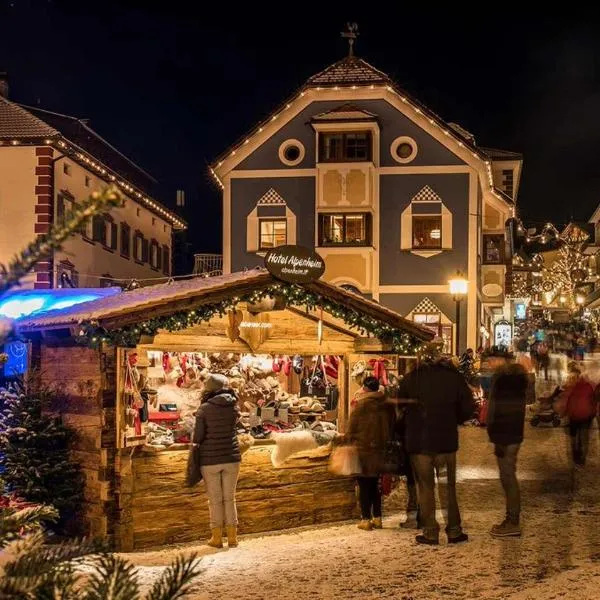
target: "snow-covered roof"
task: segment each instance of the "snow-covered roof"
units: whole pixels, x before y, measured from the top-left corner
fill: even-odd
[[[253,270],[212,277],[199,277],[141,288],[58,310],[50,311],[39,316],[25,317],[20,321],[19,328],[22,332],[70,327],[86,321],[97,321],[108,328],[117,327],[115,321],[140,322],[158,314],[165,316],[181,310],[188,310],[207,302],[217,302],[225,298],[245,294],[253,289],[266,287],[277,282],[265,269],[258,268]],[[431,332],[406,319],[390,309],[370,300],[323,281],[319,280],[305,285],[307,289],[333,301],[341,303],[424,340],[429,340],[432,336]]]

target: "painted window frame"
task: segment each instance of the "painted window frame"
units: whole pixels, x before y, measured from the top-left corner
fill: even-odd
[[[355,129],[349,129],[340,130],[326,130],[318,132],[318,163],[346,163],[369,162],[373,160],[373,141],[374,137],[372,131],[363,129]],[[348,150],[349,146],[348,141],[350,135],[365,135],[367,142],[367,151],[365,157],[348,157]],[[325,140],[328,136],[332,137],[337,136],[341,136],[341,148],[334,157],[325,157]]]
[[[412,250],[431,250],[435,251],[442,250],[443,225],[441,212],[438,214],[412,214],[411,230],[412,244]],[[436,220],[439,224],[439,230],[440,232],[439,239],[436,244],[420,245],[415,245],[415,222],[420,221],[431,221]]]
[[[281,217],[258,217],[258,245],[259,251],[268,251],[274,248],[285,245],[287,244],[288,236],[288,219],[284,216]],[[275,229],[273,229],[272,237],[273,239],[273,245],[267,246],[263,245],[263,238],[262,227],[263,223],[282,223],[285,227],[285,239],[283,244],[275,244],[276,238]]]
[[[341,247],[368,247],[372,246],[372,236],[373,220],[372,215],[369,211],[361,212],[335,211],[326,211],[318,213],[318,237],[319,247],[326,247],[330,248]],[[362,216],[365,220],[364,226],[365,234],[365,242],[347,242],[347,216]],[[343,217],[343,225],[342,242],[336,242],[326,241],[324,236],[325,232],[324,221],[328,217]]]

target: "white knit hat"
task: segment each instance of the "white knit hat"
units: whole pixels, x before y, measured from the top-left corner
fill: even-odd
[[[209,392],[215,392],[225,388],[229,387],[229,381],[227,377],[221,374],[209,374],[204,383],[204,391]]]

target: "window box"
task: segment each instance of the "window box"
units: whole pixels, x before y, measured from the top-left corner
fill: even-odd
[[[319,245],[325,247],[348,246],[370,246],[372,238],[372,219],[370,213],[321,213],[319,216]]]

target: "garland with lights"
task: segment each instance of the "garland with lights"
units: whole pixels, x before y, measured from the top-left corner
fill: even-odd
[[[341,320],[352,329],[362,334],[368,333],[379,339],[390,342],[395,353],[411,355],[419,353],[424,343],[415,337],[399,329],[314,293],[296,285],[277,284],[240,296],[225,300],[219,303],[202,305],[193,310],[176,312],[171,315],[151,318],[140,323],[110,330],[101,327],[97,321],[82,322],[77,340],[81,343],[96,348],[103,344],[109,344],[122,347],[135,347],[143,336],[154,336],[160,329],[172,332],[182,330],[210,320],[215,317],[223,317],[240,302],[255,304],[266,298],[283,297],[286,306],[302,306],[310,310],[321,308],[336,318]]]

